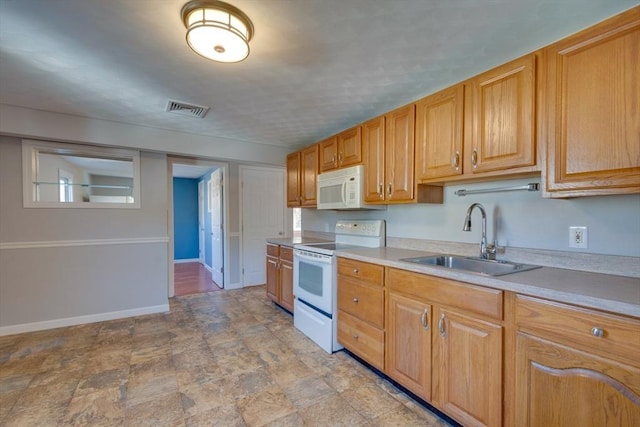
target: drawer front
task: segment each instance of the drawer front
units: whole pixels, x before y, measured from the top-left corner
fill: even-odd
[[[342,258],[338,258],[338,274],[340,275],[347,276],[363,280],[379,286],[383,285],[384,266],[382,266],[358,261]]]
[[[338,276],[338,308],[362,320],[380,328],[384,327],[384,292],[382,287],[373,286],[357,281],[345,276]]]
[[[293,248],[284,246],[280,246],[280,259],[283,260],[293,262]]]
[[[279,251],[280,247],[279,245],[271,244],[267,244],[267,255],[278,257],[279,255]]]
[[[374,327],[339,309],[338,314],[338,340],[343,346],[357,355],[378,369],[382,370],[384,366],[384,332],[380,329]]]
[[[518,295],[516,302],[516,321],[519,330],[528,332],[532,334],[549,338],[562,344],[566,343],[596,351],[605,356],[623,360],[635,366],[640,366],[640,319],[622,317],[587,309],[569,306],[564,304]]]
[[[503,291],[477,286],[436,277],[392,268],[387,268],[385,284],[391,290],[406,294],[428,303],[439,303],[443,305],[455,307],[500,320],[503,318]]]

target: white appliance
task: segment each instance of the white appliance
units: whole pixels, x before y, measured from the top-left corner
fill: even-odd
[[[294,246],[294,326],[330,354],[343,348],[337,341],[337,262],[336,251],[356,247],[382,247],[386,245],[386,235],[385,222],[381,220],[369,220],[340,221],[336,224],[335,231],[336,238],[334,243],[303,244]]]
[[[342,209],[347,210],[370,209],[386,209],[386,205],[370,205],[364,203],[364,170],[363,165],[355,166],[319,174],[317,178],[317,209]]]

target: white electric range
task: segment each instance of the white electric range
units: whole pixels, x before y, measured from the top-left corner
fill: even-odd
[[[343,348],[337,341],[337,262],[336,251],[356,247],[382,247],[386,245],[386,230],[384,220],[358,220],[350,221],[342,220],[337,222],[335,229],[335,242],[331,243],[307,244],[294,245],[294,326],[314,341],[329,354]]]

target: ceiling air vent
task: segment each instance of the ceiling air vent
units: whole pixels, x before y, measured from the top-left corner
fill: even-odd
[[[188,116],[199,118],[204,118],[210,108],[202,106],[194,105],[172,100],[169,100],[166,107],[166,111],[172,113]]]

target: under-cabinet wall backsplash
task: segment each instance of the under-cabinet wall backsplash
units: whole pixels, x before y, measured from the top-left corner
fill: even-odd
[[[475,202],[482,203],[487,213],[487,237],[489,241],[497,240],[500,246],[640,257],[640,195],[601,196],[570,199],[543,199],[540,192],[528,192],[524,191],[480,194],[461,197],[454,194],[457,189],[476,189],[518,185],[541,181],[537,179],[519,179],[506,181],[451,185],[444,187],[444,203],[440,205],[419,204],[390,205],[386,211],[318,211],[314,209],[303,209],[302,226],[304,230],[323,231],[333,231],[337,219],[385,219],[387,223],[387,235],[393,237],[473,243],[479,243],[481,232],[481,217],[478,210],[474,210],[472,217],[472,232],[461,231],[468,206]],[[569,249],[569,226],[588,226],[588,249]]]

